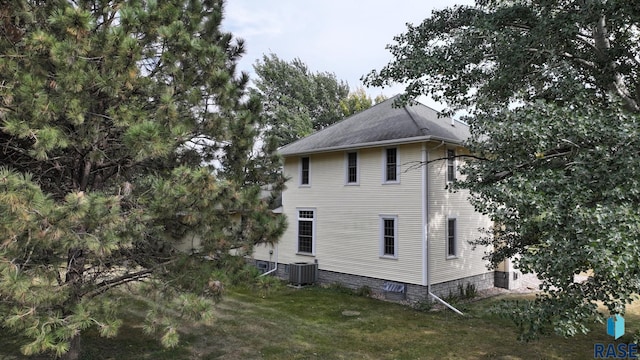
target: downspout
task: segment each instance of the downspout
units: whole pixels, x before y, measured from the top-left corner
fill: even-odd
[[[434,299],[447,307],[459,315],[464,315],[463,313],[454,307],[431,292],[430,261],[429,230],[429,218],[430,210],[427,184],[429,183],[428,160],[428,152],[426,148],[426,143],[422,143],[422,157],[421,159],[423,163],[422,172],[422,199],[423,221],[424,244],[423,249],[426,253],[426,259],[423,263],[426,267],[426,278],[428,295]],[[435,148],[442,146],[445,143],[443,142]]]
[[[428,227],[428,216],[429,212],[428,207],[428,199],[427,184],[428,180],[427,161],[428,155],[427,157],[426,143],[423,142],[421,151],[422,171],[421,197],[422,223],[422,238],[423,244],[422,248],[423,256],[423,267],[422,272],[423,276],[422,283],[427,285],[428,294],[431,294],[429,272]]]
[[[278,244],[277,242],[274,246],[274,250],[270,250],[270,257],[269,266],[271,262],[271,257],[275,250],[275,264],[274,268],[260,275],[260,276],[264,276],[277,272],[278,266]],[[282,210],[281,209],[278,213],[277,209],[275,209],[271,212],[278,214],[282,212]],[[280,209],[282,206],[281,204]],[[280,169],[283,170],[283,168]]]
[[[261,276],[265,276],[273,273],[277,271],[278,267],[278,246],[276,243],[275,248],[275,264],[274,268],[260,275]]]
[[[433,297],[436,300],[446,306],[453,311],[460,315],[464,315],[463,313],[445,301],[436,296],[435,294],[429,293],[429,295]]]

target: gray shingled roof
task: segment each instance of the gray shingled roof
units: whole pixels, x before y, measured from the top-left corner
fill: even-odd
[[[401,107],[394,107],[393,104],[397,97],[393,97],[368,109],[347,118],[333,125],[287,145],[280,149],[280,153],[285,156],[368,147],[432,140],[443,141],[455,144],[461,144],[469,135],[468,126],[460,122],[447,117],[439,117],[438,112],[422,104],[418,103]]]

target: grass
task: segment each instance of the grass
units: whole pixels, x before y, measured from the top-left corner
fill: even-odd
[[[354,295],[344,291],[312,287],[301,289],[286,288],[272,291],[265,297],[252,290],[235,290],[228,293],[217,308],[217,318],[212,326],[193,326],[183,330],[181,346],[170,350],[162,349],[157,339],[143,335],[139,313],[131,312],[118,336],[112,340],[98,337],[96,332],[88,332],[83,338],[83,359],[410,359],[578,359],[593,358],[593,346],[595,342],[610,343],[613,339],[607,336],[604,325],[596,325],[590,334],[567,339],[556,336],[546,336],[536,341],[523,343],[516,340],[516,330],[510,322],[485,311],[496,299],[484,300],[466,305],[467,316],[461,317],[450,311],[420,312],[405,306]],[[16,339],[3,336],[0,340],[0,359],[20,359]],[[637,330],[640,319],[640,305],[635,304],[627,310],[627,333]]]

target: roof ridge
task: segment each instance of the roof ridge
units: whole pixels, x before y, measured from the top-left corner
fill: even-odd
[[[300,141],[312,136],[320,132],[333,127],[341,123],[346,121],[359,114],[375,107],[400,96],[400,93],[393,96],[378,103],[374,104],[370,107],[357,112],[339,120],[328,126],[318,130],[315,130],[310,134],[301,138],[297,139],[294,141],[284,145],[278,148],[278,150],[281,150]]]
[[[416,127],[422,134],[426,134],[426,131],[430,130],[427,128],[429,127],[421,127],[421,126],[415,118],[407,105],[405,104],[403,107],[406,112],[416,126]],[[423,105],[414,100],[411,100],[420,105]]]
[[[439,139],[454,143],[460,143],[469,136],[467,126],[453,126],[447,124],[448,116],[443,119],[439,119],[443,114],[415,99],[410,99],[408,103],[395,105],[399,95],[397,95],[337,122],[302,139],[297,140],[280,148],[280,153],[284,156],[322,151],[346,149],[364,145],[369,147],[376,144],[387,146],[392,143],[403,143],[409,141]]]

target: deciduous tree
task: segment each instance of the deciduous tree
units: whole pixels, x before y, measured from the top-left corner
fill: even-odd
[[[448,103],[450,111],[467,110],[472,136],[467,145],[475,156],[467,161],[463,171],[467,177],[458,185],[469,190],[476,209],[490,216],[495,225],[493,231],[477,242],[494,246],[488,257],[493,265],[513,256],[521,271],[535,273],[542,281],[542,293],[524,307],[504,307],[522,327],[524,336],[532,336],[551,329],[565,336],[588,331],[590,321],[602,319],[603,315],[621,313],[640,291],[640,224],[639,216],[640,134],[640,8],[633,2],[596,0],[534,1],[477,0],[475,6],[462,6],[436,11],[419,25],[411,25],[388,46],[395,59],[379,71],[373,71],[366,78],[369,84],[378,86],[394,82],[408,83],[405,101],[416,95],[426,94]],[[602,315],[597,307],[600,302],[608,309]],[[576,281],[575,275],[586,274],[586,281]]]
[[[274,54],[265,55],[253,65],[258,78],[254,80],[257,92],[261,97],[269,128],[266,133],[277,138],[279,145],[283,145],[308,135],[314,131],[327,127],[343,118],[341,102],[346,99],[349,93],[349,86],[343,81],[339,81],[333,73],[325,72],[311,72],[303,61],[297,58],[289,62],[281,59]]]
[[[345,100],[344,98],[340,103],[341,108],[343,116],[347,117],[356,113],[364,110],[372,106],[372,100],[362,87],[361,87],[350,93]],[[379,99],[379,97],[376,98]]]

